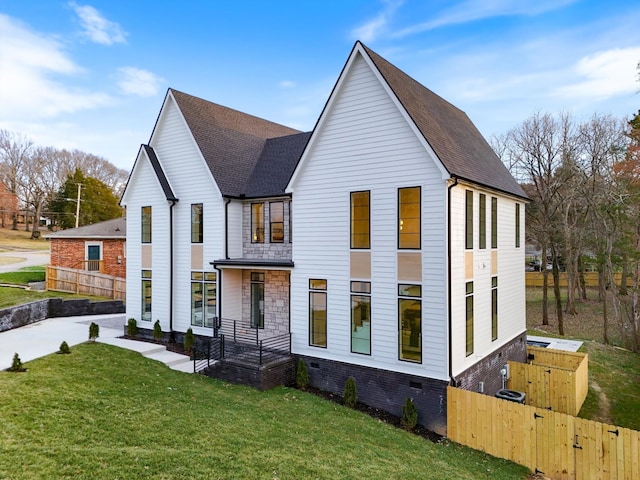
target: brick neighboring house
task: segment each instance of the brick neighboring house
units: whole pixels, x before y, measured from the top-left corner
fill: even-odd
[[[46,235],[45,238],[51,242],[51,254],[50,265],[54,266],[98,272],[122,278],[126,278],[126,218],[123,217],[77,228],[64,230]]]
[[[11,223],[18,210],[18,201],[17,196],[10,191],[1,181],[0,184],[0,225],[4,227]]]

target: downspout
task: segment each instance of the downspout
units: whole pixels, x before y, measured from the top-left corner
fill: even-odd
[[[169,320],[170,342],[175,342],[175,338],[173,326],[174,300],[174,235],[173,208],[178,200],[172,198],[170,206],[170,277],[170,295],[169,316]]]
[[[448,315],[448,360],[450,383],[451,386],[456,386],[456,381],[453,376],[452,359],[453,359],[452,352],[452,287],[451,283],[452,265],[451,254],[452,250],[451,243],[451,194],[452,188],[458,185],[458,180],[456,177],[452,177],[454,181],[446,188],[448,189],[447,194],[447,267],[448,308],[447,317]]]

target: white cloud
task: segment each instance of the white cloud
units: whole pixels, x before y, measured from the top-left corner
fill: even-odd
[[[521,15],[528,16],[541,14],[576,2],[578,0],[520,0],[516,1],[510,0],[465,0],[445,10],[430,20],[400,30],[391,36],[396,37],[405,37],[410,35],[451,25],[461,24],[486,18]]]
[[[79,5],[74,2],[70,2],[69,6],[73,9],[80,19],[80,23],[83,29],[83,35],[88,38],[93,42],[105,45],[111,45],[115,43],[126,43],[126,34],[118,23],[110,21],[103,17],[99,11],[93,7],[88,5]]]
[[[352,38],[366,42],[373,42],[376,38],[387,30],[387,26],[397,9],[404,3],[403,0],[385,0],[385,8],[376,17],[364,24],[352,30],[351,35]]]
[[[59,42],[53,38],[31,31],[20,22],[5,15],[0,14],[0,82],[0,103],[2,107],[2,117],[5,122],[37,118],[50,118],[62,114],[95,107],[112,103],[110,97],[104,93],[83,91],[65,85],[59,78],[72,79],[85,72],[70,59]]]
[[[279,82],[279,87],[283,89],[290,89],[296,87],[296,83],[292,81],[286,80],[284,80]]]
[[[573,68],[576,75],[582,79],[578,82],[562,86],[555,90],[553,94],[563,97],[581,97],[602,100],[621,94],[633,94],[637,88],[637,66],[640,59],[640,46],[638,47],[620,48],[603,51],[581,58]]]
[[[148,97],[156,95],[160,89],[160,85],[164,80],[151,72],[141,69],[133,67],[123,67],[118,69],[118,74],[120,78],[118,84],[123,93],[137,95],[143,97]]]

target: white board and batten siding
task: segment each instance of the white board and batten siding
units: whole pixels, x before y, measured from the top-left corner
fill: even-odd
[[[451,277],[452,303],[452,372],[455,377],[526,330],[524,267],[524,213],[525,207],[522,200],[493,191],[461,183],[452,189],[452,233],[451,237],[452,267]],[[468,281],[473,281],[474,311],[474,345],[472,354],[466,356],[466,313],[465,286]],[[473,249],[465,250],[465,195],[467,190],[473,191]],[[497,271],[492,272],[491,226],[491,197],[497,197],[497,250]],[[498,338],[492,341],[492,310],[491,279],[497,275],[498,285]],[[479,249],[479,197],[481,193],[486,195],[486,249]],[[520,219],[521,239],[519,248],[515,247],[515,203],[520,203]],[[466,272],[465,259],[468,251],[473,253],[472,272]]]
[[[155,152],[175,195],[179,200],[173,208],[174,252],[173,330],[185,332],[191,325],[191,271],[215,271],[209,262],[224,257],[224,201],[210,171],[203,158],[174,100],[168,95],[150,142]],[[164,330],[169,330],[169,257],[169,203],[163,195],[154,202],[152,225],[153,246],[152,321],[159,319]],[[203,203],[203,242],[195,248],[202,248],[202,261],[192,266],[191,222],[191,204]],[[142,204],[149,195],[149,186],[133,186],[131,196],[142,199]],[[148,182],[155,183],[157,189],[162,193],[149,162],[145,162],[144,179]],[[194,333],[211,334],[211,328],[193,327]],[[140,225],[134,223],[128,231],[139,236]],[[130,236],[129,248],[135,248],[139,241]],[[132,278],[138,278],[141,274],[131,267]],[[139,282],[127,282],[135,289],[140,290]],[[131,298],[139,298],[140,292],[132,292]],[[156,269],[161,265],[166,265],[160,272]],[[128,266],[133,265],[128,257]],[[132,212],[128,207],[128,218]]]
[[[365,60],[358,56],[347,70],[315,133],[315,137],[292,183],[294,226],[293,259],[296,265],[291,274],[291,317],[292,349],[294,353],[438,379],[447,379],[446,268],[446,187],[441,171]],[[423,359],[421,364],[399,361],[398,352],[397,212],[398,188],[420,186],[422,195],[422,325]],[[370,190],[371,232],[371,285],[372,289],[371,356],[351,353],[350,316],[350,281],[360,279],[350,277],[350,191]],[[327,279],[327,349],[309,346],[309,279]]]
[[[141,285],[142,277],[142,248],[141,237],[142,207],[152,206],[152,242],[143,246],[151,249],[152,275],[152,322],[158,320],[168,326],[170,265],[169,258],[169,205],[144,150],[141,150],[128,184],[123,203],[127,209],[127,254],[126,317],[135,319],[140,327],[149,328],[148,323],[141,321],[142,311]]]

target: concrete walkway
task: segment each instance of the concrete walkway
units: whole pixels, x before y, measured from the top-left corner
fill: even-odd
[[[50,262],[50,255],[49,251],[31,251],[11,250],[13,251],[0,252],[0,257],[7,259],[12,262],[10,263],[4,264],[0,261],[0,273],[13,272],[18,270],[24,267],[48,265]]]
[[[172,369],[187,372],[193,372],[193,364],[187,356],[168,351],[164,346],[151,343],[118,338],[124,334],[125,314],[81,316],[48,319],[25,326],[0,333],[0,371],[11,366],[14,354],[18,353],[22,363],[57,352],[62,341],[66,341],[70,347],[88,341],[89,326],[93,321],[100,326],[98,342],[104,343],[136,351],[144,356],[164,363]]]

